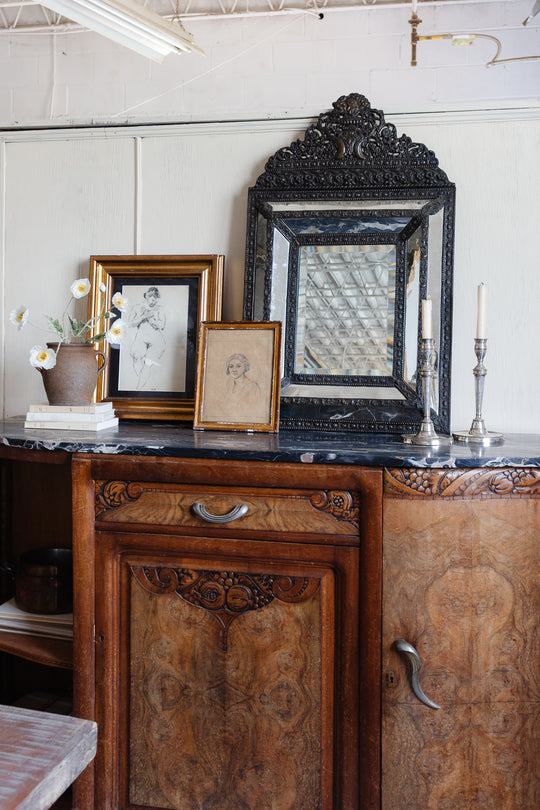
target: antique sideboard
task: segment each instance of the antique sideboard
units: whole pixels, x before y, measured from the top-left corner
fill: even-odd
[[[98,721],[98,754],[76,784],[73,806],[81,810],[126,810],[130,808],[233,810],[464,810],[477,807],[524,810],[540,806],[540,640],[537,629],[540,606],[540,436],[511,436],[498,448],[422,451],[385,437],[284,432],[274,436],[194,431],[165,425],[126,425],[99,435],[24,430],[19,422],[2,424],[2,560],[28,547],[74,544],[74,643],[19,638],[0,630],[5,690],[26,687],[31,667],[42,667],[52,681],[73,679],[74,714]]]

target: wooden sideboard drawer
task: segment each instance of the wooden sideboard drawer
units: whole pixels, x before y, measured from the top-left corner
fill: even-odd
[[[236,530],[290,532],[342,535],[349,537],[359,537],[359,499],[357,493],[341,490],[296,490],[265,488],[258,489],[237,487],[232,488],[187,486],[174,484],[96,480],[95,485],[95,516],[99,522],[171,526],[204,529],[219,527]],[[196,504],[202,506],[203,515],[206,509],[207,518],[198,514]]]

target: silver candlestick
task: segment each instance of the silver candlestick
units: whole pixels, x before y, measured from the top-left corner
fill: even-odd
[[[487,371],[483,361],[487,351],[487,339],[483,338],[475,338],[474,348],[477,359],[477,364],[473,370],[475,381],[475,391],[476,415],[472,422],[471,427],[468,431],[464,430],[453,433],[453,437],[456,442],[475,444],[486,446],[502,444],[504,437],[502,433],[487,430],[482,415],[482,405],[483,399],[485,378]]]
[[[421,338],[419,365],[419,375],[422,387],[424,410],[424,417],[421,423],[420,430],[415,434],[405,434],[402,439],[406,443],[425,447],[434,446],[440,447],[450,445],[451,441],[450,437],[437,435],[431,416],[431,397],[434,374],[435,358],[434,342],[432,338]]]

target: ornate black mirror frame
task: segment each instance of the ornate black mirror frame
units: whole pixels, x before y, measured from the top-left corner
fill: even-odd
[[[285,428],[382,433],[416,433],[425,413],[417,365],[421,326],[421,300],[430,296],[433,307],[433,334],[437,354],[436,377],[431,415],[437,433],[449,433],[455,187],[440,168],[434,152],[405,135],[397,136],[396,128],[359,93],[341,97],[306,130],[305,137],[274,153],[248,195],[244,320],[281,320],[283,324],[282,380],[280,425]]]

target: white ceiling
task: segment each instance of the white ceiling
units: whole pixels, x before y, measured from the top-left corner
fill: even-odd
[[[262,15],[277,15],[304,12],[312,14],[323,14],[325,10],[333,10],[359,8],[372,9],[394,7],[401,5],[410,5],[410,0],[143,0],[142,5],[168,19],[180,19],[185,24],[191,19],[204,19],[219,17],[240,17]],[[69,21],[32,0],[0,0],[0,33],[12,31],[17,33],[80,30],[81,26]],[[463,4],[483,2],[493,2],[493,0],[428,0],[424,2],[420,1],[419,6],[456,3]]]

